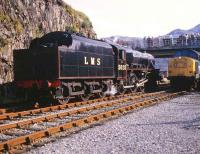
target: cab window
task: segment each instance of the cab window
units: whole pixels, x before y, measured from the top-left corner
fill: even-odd
[[[125,60],[125,51],[123,50],[119,50],[119,59],[121,59]]]

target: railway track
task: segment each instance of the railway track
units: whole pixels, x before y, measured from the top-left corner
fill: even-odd
[[[52,112],[54,111],[67,109],[75,107],[87,105],[92,104],[96,102],[100,102],[107,101],[116,100],[118,99],[127,97],[132,96],[136,96],[143,97],[142,92],[137,92],[139,93],[134,93],[122,95],[111,96],[97,99],[93,100],[86,101],[82,102],[68,103],[61,105],[52,106],[41,108],[29,110],[21,111],[17,112],[13,112],[7,113],[0,115],[0,120],[12,119],[15,118],[25,116],[36,114],[39,114],[48,112]],[[149,95],[151,95],[150,93]],[[1,124],[1,120],[0,122]]]
[[[104,98],[85,102],[80,102],[38,109],[8,114],[0,115],[0,122],[2,123],[0,126],[0,151],[2,152],[19,150],[26,145],[33,144],[46,137],[48,137],[58,133],[82,127],[86,125],[90,125],[110,118],[115,117],[128,112],[135,109],[157,103],[161,101],[169,99],[183,93],[182,92],[168,93],[163,91],[161,92],[142,94],[143,93],[134,94],[129,94]]]
[[[0,104],[0,115],[4,114],[4,116],[8,113],[14,112],[16,116],[17,111],[19,113],[25,111],[31,110],[32,109],[36,109],[36,110],[32,112],[40,112],[38,108],[47,108],[44,110],[48,110],[47,106],[50,109],[54,109],[59,106],[53,107],[52,106],[53,104],[56,105],[55,103],[46,102],[44,101],[40,104],[32,102],[30,102],[22,100],[13,100],[14,102],[10,103],[12,102],[4,103],[6,102]],[[87,102],[98,101],[107,100],[112,99],[116,99],[120,97],[124,97],[126,95],[134,95],[132,94],[124,94],[124,95],[112,96],[101,98],[100,98],[93,100],[85,101],[85,103]],[[169,85],[163,84],[165,85],[158,85],[156,92],[157,91],[164,91],[169,90]],[[71,104],[81,104],[80,102],[77,103],[78,100],[79,99],[75,100],[74,98],[73,102],[77,102],[75,103],[68,103],[68,105],[70,108],[69,104],[72,106]],[[141,94],[141,92],[138,92],[134,94],[137,95]],[[60,108],[63,108],[62,104],[61,106],[60,104]],[[0,119],[1,121],[1,117]]]

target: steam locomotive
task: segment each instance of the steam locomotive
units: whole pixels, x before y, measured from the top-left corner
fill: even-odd
[[[156,70],[154,66],[155,62],[153,56],[149,54],[136,51],[121,46],[116,44],[100,40],[90,39],[73,33],[57,31],[49,33],[40,38],[34,39],[31,43],[29,49],[14,50],[14,80],[17,91],[17,95],[25,97],[28,99],[32,99],[47,96],[57,101],[62,104],[67,102],[72,98],[80,98],[83,100],[87,100],[92,96],[102,96],[111,93],[114,91],[118,93],[124,93],[127,91],[142,91],[145,89],[151,89],[155,87],[158,79],[158,70]]]

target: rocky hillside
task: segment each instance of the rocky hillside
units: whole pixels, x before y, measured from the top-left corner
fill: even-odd
[[[82,33],[82,34],[91,38],[95,38],[97,36],[93,30],[92,24],[86,15],[80,12],[75,10],[61,0],[1,0],[0,3],[0,83],[4,83],[13,80],[13,74],[12,70],[13,66],[12,61],[12,53],[13,49],[26,48],[29,46],[30,42],[33,38],[39,37],[46,33],[54,31],[64,31],[70,29],[70,30]]]

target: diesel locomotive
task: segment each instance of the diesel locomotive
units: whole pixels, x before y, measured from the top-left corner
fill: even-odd
[[[87,100],[93,95],[102,96],[108,93],[112,93],[113,89],[118,93],[123,93],[128,90],[131,91],[142,91],[145,89],[151,89],[155,87],[158,79],[158,70],[155,70],[154,65],[154,57],[146,53],[141,53],[112,43],[108,43],[104,41],[91,39],[73,33],[57,31],[49,33],[40,38],[34,39],[31,43],[29,49],[14,50],[14,80],[18,96],[24,96],[28,99],[38,98],[42,96],[47,96],[56,100],[60,103],[66,103],[72,98],[80,98],[83,100]]]
[[[169,60],[168,69],[168,77],[173,88],[176,89],[189,89],[187,90],[194,89],[199,89],[200,87],[200,55],[197,51],[191,50],[184,50],[180,51],[177,51],[174,57]]]

